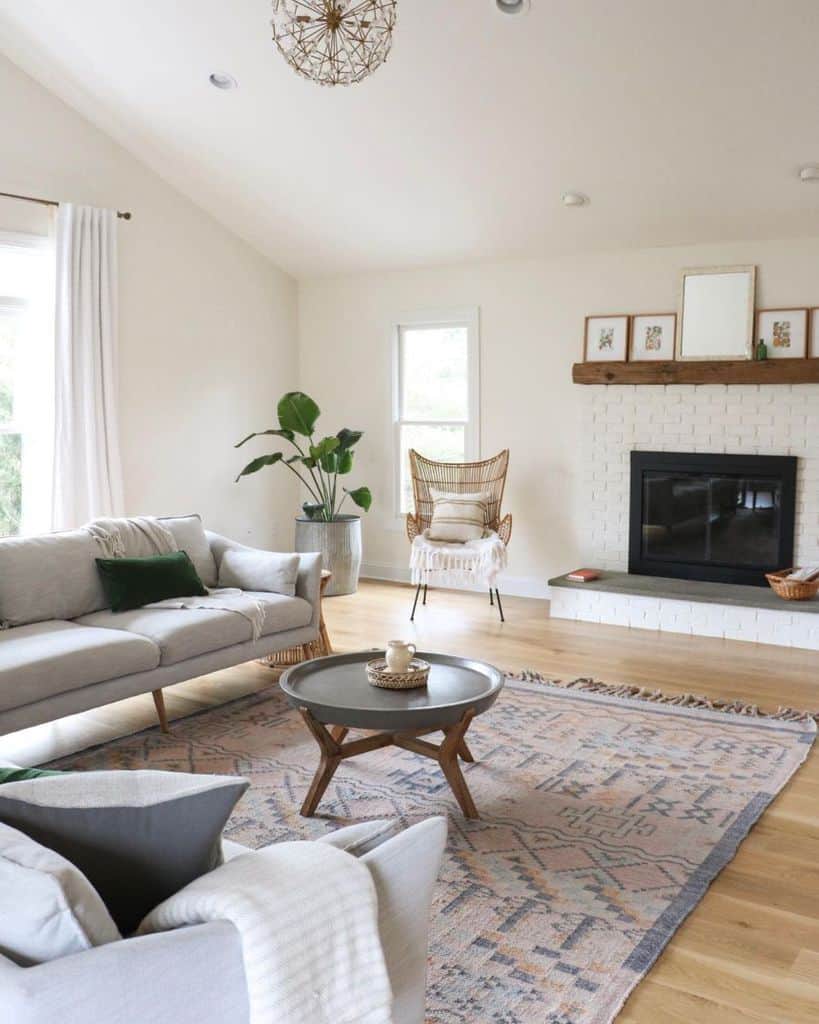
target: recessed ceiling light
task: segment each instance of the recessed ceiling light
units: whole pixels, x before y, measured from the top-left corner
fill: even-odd
[[[819,183],[819,166],[815,165],[806,165],[801,168],[799,172],[800,181],[804,183]]]
[[[567,192],[562,194],[562,201],[565,207],[575,207],[587,205],[590,201],[588,196],[578,192]]]
[[[496,6],[502,13],[509,14],[518,14],[527,13],[530,8],[530,0],[496,0]]]
[[[210,84],[219,89],[224,90],[231,90],[237,88],[238,84],[237,80],[231,74],[223,72],[214,72],[209,75],[209,80]]]

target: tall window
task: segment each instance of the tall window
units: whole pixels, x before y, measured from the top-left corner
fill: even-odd
[[[433,318],[413,317],[403,319],[395,326],[394,394],[393,400],[396,479],[396,513],[402,514],[414,508],[408,454],[412,447],[432,460],[455,462],[471,461],[479,458],[479,423],[478,310]]]
[[[47,240],[38,236],[0,234],[0,537],[48,530],[50,522],[51,457],[53,422],[53,249]]]

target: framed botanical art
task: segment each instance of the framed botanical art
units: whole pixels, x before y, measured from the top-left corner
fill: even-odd
[[[640,314],[631,317],[629,356],[630,361],[673,360],[675,348],[676,316],[673,312],[663,314]]]
[[[595,361],[626,361],[628,353],[629,315],[611,315],[589,316],[585,318],[584,351],[584,360],[588,362]]]
[[[809,331],[808,358],[819,358],[819,308],[815,308],[810,309]]]
[[[772,359],[797,358],[806,358],[808,329],[808,310],[804,308],[793,308],[789,309],[767,309],[757,311],[756,335],[757,341],[764,341],[767,349],[767,358]]]

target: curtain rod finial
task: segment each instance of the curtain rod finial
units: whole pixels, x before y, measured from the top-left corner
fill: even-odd
[[[126,220],[130,220],[132,216],[131,211],[117,211],[118,218]]]

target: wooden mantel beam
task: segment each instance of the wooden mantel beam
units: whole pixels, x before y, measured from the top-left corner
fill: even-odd
[[[760,361],[679,361],[597,362],[574,363],[572,375],[575,384],[629,384],[633,385],[680,384],[790,384],[819,383],[819,358],[807,359],[771,359]]]

